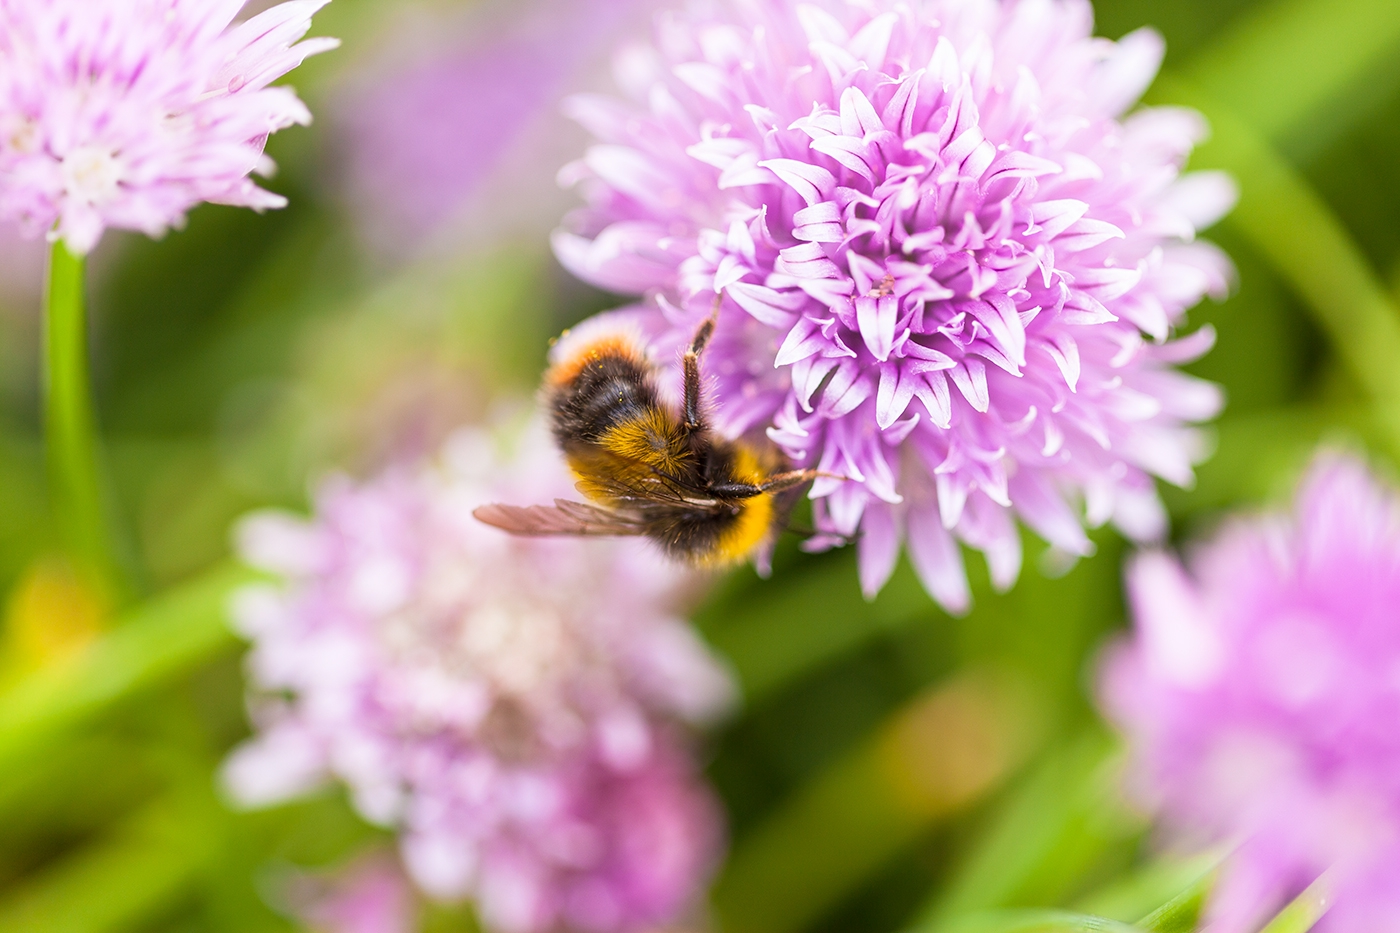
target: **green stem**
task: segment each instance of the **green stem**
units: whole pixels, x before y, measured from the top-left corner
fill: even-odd
[[[68,554],[82,572],[92,575],[102,586],[115,580],[97,460],[96,424],[93,412],[88,363],[83,258],[72,254],[60,239],[51,246],[44,306],[46,454],[52,507]]]
[[[1331,906],[1331,888],[1329,876],[1324,874],[1277,915],[1260,933],[1306,933],[1314,927]]]
[[[39,669],[0,692],[0,786],[29,767],[34,759],[50,753],[54,744],[136,694],[160,688],[237,645],[236,637],[227,622],[226,607],[233,591],[260,578],[251,571],[232,565],[217,567],[199,577],[130,608],[117,617],[112,630],[63,663]]]

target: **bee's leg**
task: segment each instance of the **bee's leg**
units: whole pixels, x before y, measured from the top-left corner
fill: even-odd
[[[844,478],[813,469],[797,470],[774,474],[759,486],[760,491],[770,493],[777,493],[793,488],[822,477]]]
[[[715,311],[700,325],[684,355],[684,411],[685,427],[692,432],[701,429],[700,410],[700,381],[699,360],[715,329],[718,307],[717,299]]]

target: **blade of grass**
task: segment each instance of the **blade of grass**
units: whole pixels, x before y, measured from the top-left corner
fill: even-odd
[[[161,799],[130,819],[118,830],[23,883],[0,900],[0,928],[8,933],[99,933],[130,929],[134,923],[156,912],[192,882],[213,854],[213,838],[181,802]]]
[[[1026,909],[974,914],[961,917],[946,928],[951,933],[1143,933],[1139,928],[1105,918],[1054,910]]]
[[[1035,734],[1034,715],[1017,682],[983,673],[969,673],[933,689],[906,706],[871,737],[798,790],[736,848],[713,892],[713,905],[725,933],[785,933],[802,928],[870,877],[938,820],[967,807],[1002,783],[1026,756]]]
[[[1127,819],[1117,804],[1118,793],[1105,774],[1118,748],[1105,736],[1096,731],[1044,757],[1038,767],[1010,795],[945,888],[925,910],[924,929],[940,931],[957,928],[961,917],[973,912],[1059,902],[1078,877],[1113,845],[1141,831],[1136,821]]]
[[[1190,933],[1194,928],[1204,895],[1214,883],[1215,872],[1224,856],[1222,851],[1211,851],[1184,859],[1167,859],[1147,865],[1126,876],[1117,878],[1071,905],[1077,911],[1123,920],[1141,917],[1136,924],[1156,933]]]
[[[1328,910],[1331,904],[1330,889],[1330,880],[1325,873],[1311,885],[1262,929],[1259,933],[1308,933]]]
[[[1214,884],[1220,856],[1214,855],[1208,857],[1212,862],[1210,869],[1203,873],[1190,885],[1175,897],[1137,922],[1137,926],[1154,933],[1190,933],[1196,928],[1205,900]]]
[[[0,696],[0,770],[17,766],[26,754],[33,754],[62,732],[99,715],[124,698],[167,681],[197,666],[237,642],[226,621],[225,606],[232,589],[255,578],[253,571],[225,565],[196,580],[131,609],[118,622],[115,628],[73,656],[28,676]]]
[[[164,788],[163,776],[139,744],[106,732],[58,744],[26,762],[25,769],[9,769],[0,776],[0,869],[0,891],[33,870],[37,860],[52,852],[57,840],[89,839],[110,829],[114,821],[147,803]]]
[[[1400,5],[1388,0],[1287,0],[1281,3],[1260,4],[1210,48],[1195,57],[1183,75],[1228,110],[1247,115],[1254,130],[1276,141],[1325,108],[1334,110],[1336,101],[1391,57],[1400,42]]]
[[[1332,341],[1337,354],[1364,390],[1380,405],[1390,431],[1400,445],[1400,345],[1400,316],[1379,278],[1336,216],[1304,178],[1253,128],[1197,86],[1183,79],[1164,76],[1154,88],[1154,98],[1195,106],[1210,118],[1214,138],[1199,150],[1192,166],[1226,169],[1242,182],[1240,203],[1225,222],[1246,236],[1307,306]]]

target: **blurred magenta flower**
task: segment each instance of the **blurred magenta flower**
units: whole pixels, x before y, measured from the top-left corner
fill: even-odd
[[[297,43],[310,27],[311,15],[329,0],[290,0],[236,25],[231,22],[246,0],[0,0],[0,219],[19,221],[31,235],[53,231],[78,255],[90,251],[108,226],[139,230],[153,236],[182,223],[186,211],[203,200],[262,209],[284,206],[284,198],[261,189],[247,177],[271,169],[263,150],[267,135],[293,124],[310,123],[310,113],[290,88],[267,86],[311,55],[335,47],[336,39],[319,38]]]
[[[1333,905],[1319,931],[1400,930],[1400,627],[1400,498],[1369,475],[1361,462],[1325,454],[1314,463],[1291,514],[1236,521],[1193,555],[1186,568],[1165,553],[1144,553],[1127,572],[1135,623],[1134,639],[1108,656],[1102,688],[1106,709],[1130,739],[1137,788],[1187,843],[1238,843],[1209,906],[1214,931],[1244,933],[1330,868]]]
[[[732,0],[660,20],[654,44],[619,58],[619,79],[636,103],[591,96],[574,99],[571,112],[601,141],[561,177],[580,186],[588,202],[555,237],[556,254],[579,277],[616,292],[646,295],[658,357],[668,360],[721,298],[718,331],[706,355],[718,425],[731,435],[764,430],[796,463],[843,476],[814,484],[818,546],[858,533],[861,583],[869,595],[879,590],[895,566],[902,540],[930,593],[952,611],[970,605],[958,540],[986,553],[997,586],[1014,583],[1022,561],[1017,516],[1063,553],[1083,556],[1093,549],[1081,526],[1111,522],[1136,540],[1154,540],[1166,526],[1151,476],[1187,485],[1204,446],[1188,423],[1213,417],[1221,403],[1216,388],[1173,369],[1210,348],[1211,331],[1168,342],[1185,309],[1228,286],[1229,260],[1193,235],[1230,208],[1234,186],[1221,174],[1179,174],[1205,126],[1199,114],[1174,108],[1143,109],[1123,117],[1155,75],[1162,53],[1161,37],[1144,29],[1115,42],[1091,37],[1092,9],[1083,0],[875,0],[863,3]]]
[[[465,16],[440,13],[421,21],[408,17],[375,62],[350,74],[331,115],[345,141],[340,148],[345,186],[364,238],[381,254],[399,258],[438,236],[489,236],[494,247],[501,237],[529,227],[531,237],[553,224],[565,204],[552,180],[560,162],[577,149],[576,129],[558,120],[560,101],[603,61],[620,34],[639,22],[655,0],[515,0],[511,3],[481,4]]]
[[[240,529],[241,552],[250,563],[283,576],[283,586],[248,589],[235,608],[238,625],[255,643],[248,663],[253,682],[266,692],[253,701],[260,734],[230,759],[225,774],[233,795],[250,805],[294,797],[333,776],[347,783],[358,811],[373,822],[400,827],[406,869],[421,889],[438,898],[474,897],[487,925],[502,931],[625,930],[672,921],[694,902],[718,852],[720,816],[686,749],[682,724],[709,721],[733,700],[732,681],[675,611],[695,579],[652,555],[641,542],[517,539],[477,522],[471,509],[490,501],[531,501],[572,488],[541,426],[535,428],[509,460],[481,430],[458,434],[437,465],[391,471],[361,486],[335,479],[321,488],[314,522],[273,514],[251,518]]]

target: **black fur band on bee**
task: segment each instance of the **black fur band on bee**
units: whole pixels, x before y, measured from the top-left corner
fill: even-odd
[[[787,470],[778,452],[715,436],[704,419],[699,359],[715,327],[713,316],[701,324],[683,358],[684,388],[680,413],[663,403],[656,382],[657,372],[634,337],[614,332],[582,343],[555,363],[546,375],[544,396],[555,438],[589,503],[555,500],[555,504],[524,507],[495,504],[476,509],[477,519],[518,535],[639,535],[654,540],[673,558],[700,565],[729,563],[745,559],[784,526],[797,488],[821,475],[815,470]]]

